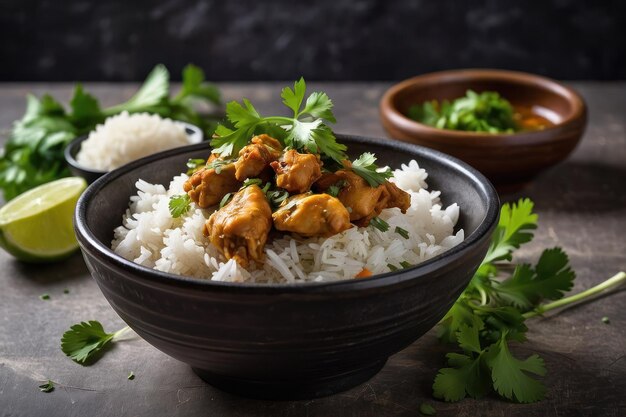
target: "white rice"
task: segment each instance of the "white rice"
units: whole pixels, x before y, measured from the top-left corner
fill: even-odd
[[[161,185],[152,185],[140,179],[136,184],[139,193],[131,198],[130,206],[123,217],[123,225],[115,229],[112,249],[118,254],[137,263],[165,272],[219,281],[269,283],[286,283],[332,281],[353,278],[365,268],[376,274],[388,272],[394,267],[401,269],[401,263],[418,264],[451,248],[463,241],[464,233],[462,229],[454,233],[454,228],[459,216],[459,208],[456,203],[444,208],[440,204],[440,191],[427,191],[427,173],[414,160],[394,172],[393,182],[411,195],[411,206],[405,215],[396,208],[383,210],[379,217],[391,224],[388,232],[382,232],[372,227],[362,228],[353,227],[346,231],[328,238],[303,238],[285,235],[268,243],[265,248],[266,262],[257,269],[246,270],[232,260],[226,261],[202,233],[202,228],[210,213],[193,205],[187,214],[175,220],[171,217],[168,207],[169,197],[183,193],[182,185],[188,177],[184,174],[174,177],[167,190]],[[408,231],[410,239],[405,239],[395,232],[396,225]]]
[[[146,113],[129,114],[128,112],[122,112],[121,114],[107,118],[104,124],[97,125],[86,140],[82,142],[82,146],[76,157],[79,164],[86,167],[103,171],[109,171],[136,159],[164,150],[188,144],[189,140],[183,124],[157,115]]]

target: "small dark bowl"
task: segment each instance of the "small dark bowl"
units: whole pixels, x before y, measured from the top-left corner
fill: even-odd
[[[511,71],[478,69],[445,71],[422,75],[401,82],[388,89],[380,101],[380,114],[383,126],[392,138],[436,149],[454,156],[466,162],[487,176],[501,191],[516,190],[543,171],[565,159],[575,148],[584,133],[587,119],[586,106],[583,99],[573,90],[553,80],[532,74]],[[519,132],[511,134],[495,134],[438,129],[415,121],[406,116],[409,107],[430,100],[453,100],[464,95],[469,88],[477,92],[488,91],[497,91],[515,106],[535,107],[550,115],[554,126],[543,130]]]
[[[114,228],[118,226],[139,178],[154,183],[168,184],[172,177],[180,173],[189,158],[204,158],[210,151],[206,143],[166,151],[131,163],[100,178],[85,191],[77,204],[74,227],[89,270],[112,307],[142,338],[165,353],[190,365],[202,379],[224,390],[252,397],[278,399],[314,398],[344,390],[367,380],[381,369],[389,356],[405,348],[434,326],[448,310],[466,286],[486,253],[499,213],[499,199],[493,187],[485,177],[459,160],[433,150],[399,142],[338,135],[339,140],[348,145],[352,156],[368,151],[376,153],[382,163],[395,167],[413,158],[429,171],[429,187],[441,190],[444,205],[458,202],[462,210],[457,228],[465,229],[466,241],[444,253],[415,267],[368,278],[326,283],[268,285],[216,282],[168,274],[138,265],[119,256],[110,249]]]
[[[76,159],[76,157],[81,148],[82,144],[88,137],[88,135],[82,135],[71,141],[66,147],[64,151],[64,156],[70,170],[74,176],[82,177],[90,184],[105,174],[107,171],[98,170],[82,166]],[[178,122],[185,125],[185,130],[189,138],[189,144],[195,144],[203,141],[203,131],[197,126],[183,122]]]

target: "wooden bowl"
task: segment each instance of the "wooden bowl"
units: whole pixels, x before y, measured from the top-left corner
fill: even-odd
[[[384,127],[392,138],[436,149],[454,156],[468,163],[488,177],[500,191],[511,191],[519,188],[543,171],[565,159],[576,147],[586,127],[587,113],[585,102],[575,91],[551,79],[526,73],[498,70],[469,69],[438,72],[419,76],[403,81],[387,90],[380,102],[380,116]],[[430,100],[453,100],[464,95],[468,89],[476,91],[497,91],[514,106],[530,106],[548,118],[555,125],[543,130],[520,132],[509,134],[495,134],[438,129],[415,121],[405,116],[409,107]]]

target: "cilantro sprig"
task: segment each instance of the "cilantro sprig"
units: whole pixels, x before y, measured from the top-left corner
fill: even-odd
[[[63,335],[61,341],[61,348],[64,353],[73,360],[78,363],[84,365],[91,359],[95,359],[95,354],[99,352],[106,346],[129,329],[129,327],[125,327],[113,333],[106,333],[101,323],[97,321],[82,322],[74,325],[67,331]]]
[[[534,377],[546,374],[544,360],[535,354],[523,359],[518,358],[511,352],[510,344],[525,342],[528,329],[526,320],[549,311],[590,297],[600,292],[620,285],[626,281],[626,273],[621,273],[597,286],[581,293],[562,299],[564,293],[572,288],[575,274],[569,265],[569,259],[561,248],[553,248],[544,250],[535,266],[519,264],[510,269],[503,261],[511,261],[514,250],[532,240],[538,217],[533,211],[533,202],[523,198],[516,204],[506,204],[502,207],[500,220],[487,255],[467,288],[439,324],[438,331],[441,340],[457,346],[458,350],[447,354],[447,367],[439,370],[433,385],[433,396],[448,401],[458,401],[466,397],[479,398],[492,391],[509,400],[522,403],[536,402],[545,397],[546,387]],[[556,300],[546,304],[544,300]],[[504,272],[509,270],[513,271],[508,275]]]
[[[371,187],[377,187],[385,182],[394,175],[389,167],[379,168],[375,163],[377,159],[372,153],[366,152],[359,156],[359,158],[352,162],[351,169],[357,174],[367,181]]]
[[[336,120],[332,112],[333,103],[326,93],[320,92],[314,92],[305,99],[306,91],[306,84],[303,78],[295,82],[293,88],[285,87],[281,93],[284,105],[292,111],[292,116],[261,116],[249,100],[244,98],[243,104],[233,101],[227,104],[226,109],[227,118],[232,126],[219,125],[211,142],[214,152],[226,157],[237,154],[248,142],[254,134],[267,133],[282,141],[284,145],[300,151],[307,151],[313,153],[319,153],[339,163],[346,159],[346,146],[337,142],[335,137],[328,123],[335,123]]]

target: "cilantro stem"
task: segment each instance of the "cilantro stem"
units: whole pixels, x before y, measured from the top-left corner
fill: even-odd
[[[125,326],[125,327],[119,330],[114,333],[112,339],[117,339],[130,329],[130,327],[129,326]]]
[[[294,118],[279,116],[272,116],[268,117],[264,117],[263,120],[266,122],[274,122],[278,123],[282,122],[288,124],[293,124],[295,119]]]
[[[523,314],[524,318],[528,319],[542,314],[548,311],[581,301],[591,297],[604,291],[618,287],[626,282],[626,272],[622,271],[612,277],[601,283],[593,287],[574,295],[540,306],[533,310]]]

